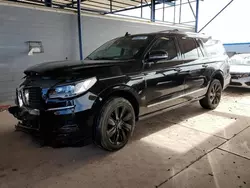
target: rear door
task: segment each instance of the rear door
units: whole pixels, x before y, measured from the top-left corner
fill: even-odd
[[[204,58],[203,53],[201,49],[197,40],[196,39],[184,36],[180,37],[179,36],[178,39],[183,58],[183,64],[181,68],[183,73],[184,75],[185,73],[184,86],[184,92],[186,96],[186,100],[191,100],[205,94],[206,92],[206,87],[208,83],[208,81],[205,75],[207,65],[204,62]]]
[[[172,36],[168,36],[164,37],[161,37],[157,39],[150,49],[148,54],[153,51],[157,51],[159,50],[167,52],[168,56],[167,58],[163,59],[153,62],[147,60],[147,55],[144,64],[144,72],[146,84],[146,89],[144,90],[144,94],[146,102],[146,106],[141,109],[141,115],[145,114],[165,108],[170,107],[183,102],[183,99],[179,96],[183,96],[184,92],[184,77],[180,76],[181,71],[180,67],[182,63],[180,56],[180,52],[177,43],[176,38]]]
[[[230,75],[229,68],[230,70],[229,62],[229,58],[223,45],[219,40],[213,40],[209,38],[203,38],[199,40],[203,48],[206,59],[204,63],[206,64],[206,75],[209,80],[210,81],[215,74],[219,72],[223,75],[224,79],[224,88],[227,86],[230,81]]]

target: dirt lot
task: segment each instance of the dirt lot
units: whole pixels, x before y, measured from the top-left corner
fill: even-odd
[[[250,90],[244,89],[228,89],[224,94],[221,104],[215,111],[207,111],[201,108],[198,103],[175,110],[141,121],[137,125],[132,141],[123,149],[117,152],[111,153],[102,150],[93,145],[83,147],[54,149],[49,147],[38,147],[27,134],[14,131],[15,120],[6,112],[0,112],[0,188],[18,187],[43,188],[49,187],[58,188],[78,187],[85,188],[100,188],[104,187],[113,188],[135,188],[159,187],[166,188],[176,187],[199,188],[223,188],[250,187],[250,101]]]

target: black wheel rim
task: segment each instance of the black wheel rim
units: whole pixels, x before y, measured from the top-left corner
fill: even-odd
[[[210,100],[213,105],[218,105],[220,101],[221,97],[221,88],[220,84],[214,84],[211,89],[210,96]]]
[[[107,121],[107,135],[111,143],[115,145],[118,145],[126,143],[131,133],[133,125],[133,116],[131,110],[124,106],[120,106],[120,107],[115,108],[109,117]]]

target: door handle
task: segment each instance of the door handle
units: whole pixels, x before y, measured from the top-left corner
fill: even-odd
[[[203,64],[202,67],[207,68],[209,66],[207,64]]]
[[[130,80],[132,81],[136,80],[140,80],[144,78],[143,76],[140,76],[136,77],[131,77]]]
[[[173,69],[175,70],[174,71],[180,72],[182,70],[178,67]]]

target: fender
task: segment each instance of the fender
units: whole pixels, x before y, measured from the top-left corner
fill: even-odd
[[[137,91],[133,88],[129,86],[122,84],[118,84],[120,85],[114,85],[109,87],[105,89],[97,95],[97,97],[92,107],[93,107],[94,111],[98,111],[105,100],[106,101],[110,96],[115,95],[117,95],[122,97],[122,92],[124,92],[128,94],[129,96],[133,97],[134,101],[138,104],[138,111],[139,109],[139,108],[142,103],[141,96],[140,98],[139,92],[141,91]]]
[[[216,70],[211,76],[212,79],[215,75],[219,74],[221,74],[219,75],[223,77],[224,75],[222,71],[220,70]]]
[[[131,94],[136,100],[138,104],[141,104],[141,99],[138,93],[140,91],[137,91],[133,88],[129,86],[125,85],[114,85],[116,86],[112,86],[106,89],[99,94],[99,97],[103,99],[108,97],[117,92],[125,92]]]
[[[221,81],[222,85],[223,88],[224,86],[224,75],[222,71],[220,70],[216,70],[211,76],[210,81],[210,83],[212,79],[215,78],[219,79]]]

